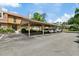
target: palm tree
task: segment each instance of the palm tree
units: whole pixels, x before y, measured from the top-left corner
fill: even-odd
[[[45,19],[46,15],[45,13],[41,14],[37,12],[36,11],[33,15],[33,18],[31,19],[43,22],[47,22],[46,21]]]
[[[79,8],[76,8],[75,11],[75,16],[73,17],[79,17]]]
[[[75,14],[78,13],[79,13],[79,8],[76,8],[75,10]]]

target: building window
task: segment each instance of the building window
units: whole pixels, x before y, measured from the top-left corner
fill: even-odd
[[[15,25],[12,25],[12,28],[15,30],[17,30],[17,25],[13,24]]]
[[[16,23],[16,17],[14,17],[14,23]]]
[[[0,19],[3,19],[3,12],[0,11]]]
[[[0,17],[2,17],[1,14],[0,12]]]

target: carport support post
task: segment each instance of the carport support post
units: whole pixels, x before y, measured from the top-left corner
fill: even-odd
[[[28,35],[30,38],[30,23],[28,23]]]
[[[44,36],[44,25],[42,25],[42,32]]]

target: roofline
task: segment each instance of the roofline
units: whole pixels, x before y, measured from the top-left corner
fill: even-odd
[[[30,19],[26,16],[23,16],[16,13],[8,12],[3,11],[3,13],[4,13],[15,16],[20,17],[26,20],[26,21],[39,23],[44,25],[55,26],[52,24],[43,22]]]
[[[4,13],[15,16],[23,18],[26,18],[24,19],[29,18],[24,16],[23,16],[16,13],[8,12],[3,11],[3,13]]]

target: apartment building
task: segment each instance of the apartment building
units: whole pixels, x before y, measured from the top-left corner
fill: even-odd
[[[27,18],[20,16],[22,15],[20,15],[13,13],[0,11],[0,27],[3,28],[12,28],[16,30],[20,28],[21,26],[22,21],[25,20]],[[24,22],[25,22],[26,21],[24,21]]]
[[[13,28],[11,29],[17,30],[21,28],[22,27],[24,27],[28,29],[28,33],[30,37],[30,31],[32,28],[36,26],[37,29],[37,27],[40,28],[44,35],[44,29],[49,29],[50,30],[51,28],[52,30],[55,25],[51,24],[38,21],[29,19],[29,18],[15,13],[8,12],[0,11],[0,28]],[[34,28],[34,29],[35,29],[36,28]]]

